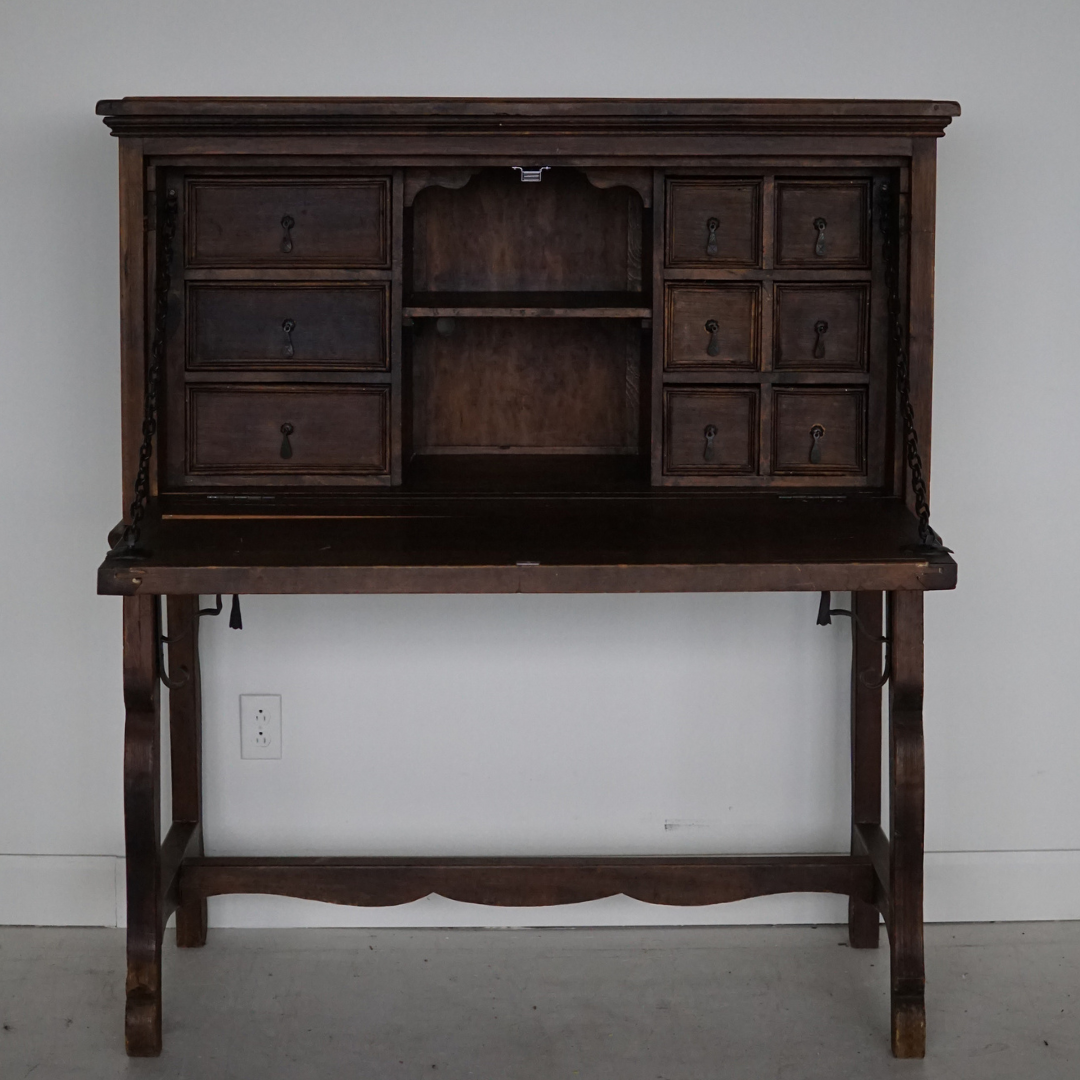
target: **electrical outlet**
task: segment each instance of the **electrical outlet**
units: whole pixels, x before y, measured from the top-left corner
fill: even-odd
[[[240,695],[241,744],[241,758],[246,759],[280,759],[282,755],[281,730],[281,695]]]

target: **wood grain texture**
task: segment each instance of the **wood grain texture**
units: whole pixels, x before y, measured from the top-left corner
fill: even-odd
[[[851,718],[851,812],[852,826],[851,849],[853,855],[870,854],[862,846],[857,829],[861,826],[879,826],[881,813],[882,690],[879,685],[882,667],[882,645],[883,613],[882,592],[851,593],[852,660],[850,700]],[[879,940],[879,915],[877,905],[853,897],[849,902],[849,942],[853,948],[877,948]]]
[[[167,601],[168,631],[169,635],[168,656],[171,677],[175,685],[169,692],[170,749],[173,823],[190,827],[190,835],[184,838],[182,854],[202,856],[202,748],[201,671],[199,657],[199,596],[170,596]],[[207,911],[205,901],[196,901],[178,906],[176,913],[176,942],[179,947],[197,947],[205,944],[207,929]]]
[[[924,787],[923,700],[923,597],[921,592],[896,591],[889,594],[888,618],[891,649],[891,677],[889,687],[890,785],[890,924],[892,1028],[892,1048],[895,1057],[920,1058],[925,1055],[926,1023],[924,998],[923,897]]]
[[[185,900],[230,893],[257,893],[290,896],[358,906],[386,906],[412,902],[432,893],[463,902],[500,906],[543,906],[582,902],[622,894],[648,903],[695,906],[790,891],[812,891],[856,895],[869,902],[873,895],[873,873],[867,858],[839,855],[808,856],[563,858],[449,858],[427,859],[395,858],[369,859],[335,858],[199,858],[186,861],[181,876],[181,892]]]
[[[131,1056],[157,1056],[161,1050],[161,946],[165,917],[161,886],[160,757],[160,724],[159,687],[156,663],[156,636],[158,628],[157,596],[144,595],[124,598],[123,610],[124,703],[126,712],[124,747],[124,803],[127,880],[127,968],[125,1028],[126,1049]]]

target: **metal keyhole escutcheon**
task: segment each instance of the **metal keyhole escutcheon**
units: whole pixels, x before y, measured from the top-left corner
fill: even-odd
[[[711,256],[716,255],[718,251],[717,232],[720,222],[716,217],[710,217],[706,223],[708,231],[706,249],[706,254]]]
[[[825,349],[824,336],[830,326],[826,320],[819,320],[814,327],[816,337],[813,349],[813,358],[822,360],[825,356]]]
[[[706,348],[707,355],[715,357],[719,355],[720,351],[720,345],[718,337],[719,325],[716,319],[709,319],[705,325],[705,330],[709,333],[710,337],[708,344]]]
[[[823,257],[825,254],[825,234],[827,225],[827,221],[822,217],[817,217],[813,223],[814,227],[817,232],[817,236],[814,250],[817,257]]]
[[[810,430],[812,442],[809,458],[810,463],[816,465],[821,463],[821,441],[825,433],[825,429],[820,425],[814,425]]]
[[[296,326],[295,321],[291,319],[285,319],[282,324],[282,330],[285,338],[284,353],[287,358],[294,358],[294,348],[292,338],[292,334]]]
[[[295,225],[295,221],[291,216],[286,214],[282,218],[280,224],[284,231],[284,235],[281,244],[281,251],[285,253],[291,253],[293,249],[293,243],[291,235],[291,230]]]
[[[709,424],[704,429],[704,437],[703,460],[710,463],[713,459],[714,447],[714,442],[715,438],[718,433],[718,429],[714,424]]]
[[[283,423],[279,429],[283,437],[280,450],[280,455],[282,459],[288,459],[292,457],[293,453],[293,449],[290,442],[290,436],[294,431],[294,426],[290,423]]]

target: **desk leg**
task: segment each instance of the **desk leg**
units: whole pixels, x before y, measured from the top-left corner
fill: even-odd
[[[851,597],[852,617],[851,743],[852,854],[862,854],[862,846],[855,832],[859,825],[879,827],[881,819],[881,772],[882,694],[880,687],[874,688],[880,679],[882,667],[882,646],[876,639],[882,636],[883,594],[879,592],[853,592]],[[850,945],[855,948],[877,948],[879,944],[879,912],[877,906],[852,896],[849,900],[848,924]]]
[[[891,644],[891,674],[889,696],[890,759],[890,916],[892,1046],[895,1057],[920,1058],[925,1055],[925,1034],[923,916],[924,764],[923,723],[923,592],[897,591],[889,594],[889,624]]]
[[[125,721],[124,770],[124,797],[127,898],[127,960],[125,1038],[129,1056],[156,1056],[161,1051],[161,948],[164,920],[161,888],[160,825],[160,702],[156,667],[157,597],[139,595],[123,599],[123,649]]]
[[[172,793],[172,816],[175,823],[193,823],[196,827],[195,840],[187,855],[203,855],[203,845],[200,825],[202,817],[201,788],[201,689],[199,659],[199,596],[170,596],[167,601],[169,638],[173,640],[168,649],[170,670],[177,685],[170,691],[169,702]],[[176,912],[176,943],[178,947],[198,947],[205,944],[207,929],[207,905],[205,899],[181,900]]]

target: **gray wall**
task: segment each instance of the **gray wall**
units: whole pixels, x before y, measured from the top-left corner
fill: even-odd
[[[1077,207],[1080,5],[1063,2],[575,2],[207,2],[6,0],[0,10],[0,923],[122,921],[120,601],[93,594],[107,531],[120,517],[116,145],[92,112],[98,97],[175,94],[942,97],[960,99],[965,112],[940,144],[934,522],[960,559],[960,589],[927,598],[928,917],[942,919],[1080,917],[1080,732],[1073,703],[1078,571],[1072,548],[1079,523],[1076,310],[1080,248]],[[207,841],[212,852],[537,853],[843,850],[846,842],[846,626],[814,627],[815,596],[249,598],[241,634],[212,619],[204,627]],[[432,898],[404,908],[364,913],[259,897],[216,902],[218,923],[367,922],[375,924],[813,920],[843,917],[839,900],[793,896],[696,911],[654,909],[621,899],[561,911],[485,911]],[[281,762],[240,761],[237,694],[282,693],[285,755]]]

